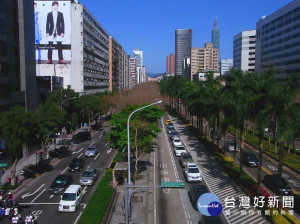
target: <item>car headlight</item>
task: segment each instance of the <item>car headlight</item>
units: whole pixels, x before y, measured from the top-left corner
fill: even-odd
[[[74,168],[77,169],[79,169],[79,167]]]

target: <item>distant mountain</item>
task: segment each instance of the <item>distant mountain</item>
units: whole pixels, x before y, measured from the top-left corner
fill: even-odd
[[[159,76],[165,75],[165,73],[147,73],[145,74],[149,77],[155,78]]]

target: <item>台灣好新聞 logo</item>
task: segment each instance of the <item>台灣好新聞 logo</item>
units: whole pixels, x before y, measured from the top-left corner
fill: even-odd
[[[197,207],[201,214],[207,216],[217,216],[221,214],[222,212],[222,206],[219,199],[216,194],[210,193],[205,193],[199,197],[197,203]]]

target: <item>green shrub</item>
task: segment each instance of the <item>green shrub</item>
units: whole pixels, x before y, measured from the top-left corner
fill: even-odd
[[[12,190],[18,188],[20,185],[17,183],[14,184],[16,185],[11,185],[10,183],[6,183],[0,188],[3,190]]]
[[[103,178],[97,187],[96,191],[93,194],[88,202],[88,203],[82,215],[79,220],[78,224],[97,224],[101,223],[104,216],[106,212],[112,197],[114,191],[112,185],[111,187],[112,177],[112,169],[108,169],[105,174]]]

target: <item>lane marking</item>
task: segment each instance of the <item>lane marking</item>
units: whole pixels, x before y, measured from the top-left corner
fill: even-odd
[[[54,198],[54,194],[50,194],[49,201],[53,196]]]
[[[100,139],[103,135],[100,135],[99,138]]]
[[[82,150],[84,149],[82,148],[78,151],[72,152],[72,154],[74,154],[78,153]]]
[[[94,159],[95,161],[97,159],[100,154],[99,152]]]
[[[112,149],[110,148],[107,152],[107,154],[111,153]]]
[[[63,174],[68,168],[67,166],[60,174]]]
[[[37,193],[45,184],[42,184],[36,191],[32,193],[28,192],[28,193],[20,197],[23,199],[27,197],[31,196]]]
[[[91,143],[90,146],[92,146],[95,142],[95,141]]]
[[[35,197],[31,203],[33,203],[45,190],[46,192],[46,189],[42,189],[44,190],[39,193],[41,194],[38,194],[36,198]]]
[[[77,223],[79,219],[82,214],[82,212],[80,212],[74,223],[75,224]]]
[[[77,157],[79,158],[84,154],[82,153]]]
[[[272,175],[272,173],[264,167],[263,166],[261,167],[262,169],[263,170],[270,175]]]
[[[106,146],[110,143],[109,142],[104,145]]]

